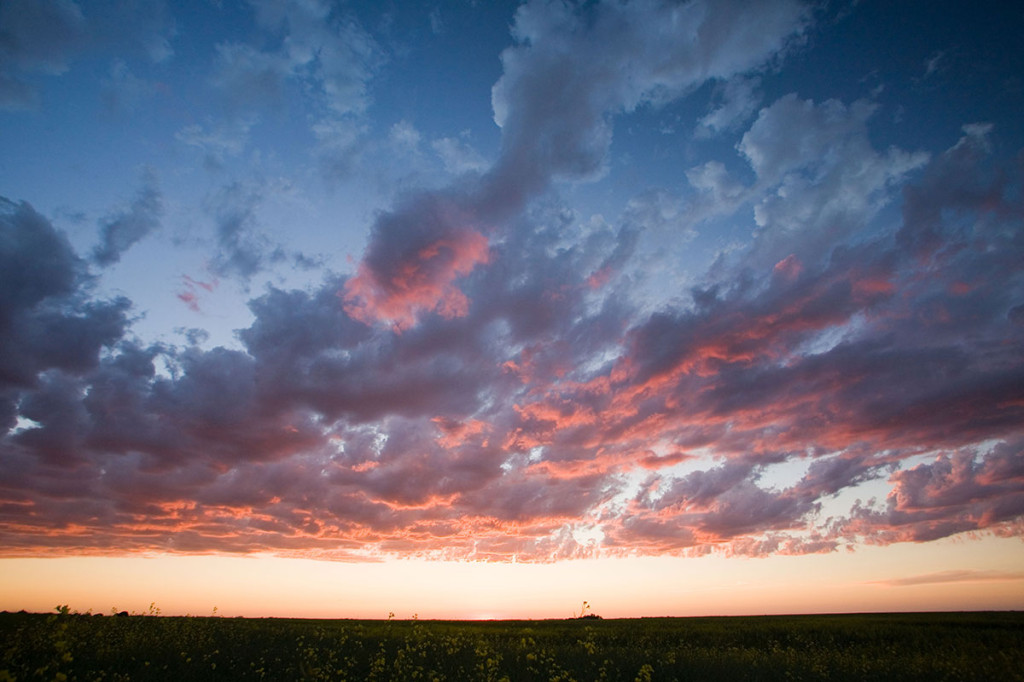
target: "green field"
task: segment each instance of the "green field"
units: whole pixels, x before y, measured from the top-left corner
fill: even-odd
[[[0,680],[541,680],[1024,680],[1024,614],[1013,612],[678,618],[603,620],[598,619],[488,622],[396,620],[388,621],[262,619],[191,617],[0,614]]]

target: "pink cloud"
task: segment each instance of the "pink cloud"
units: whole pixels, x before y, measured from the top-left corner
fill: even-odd
[[[491,257],[488,239],[479,228],[473,212],[460,203],[440,194],[422,194],[408,199],[391,212],[380,215],[374,225],[369,244],[354,276],[345,282],[339,295],[348,315],[369,325],[382,322],[399,331],[407,330],[415,324],[421,314],[435,312],[444,319],[464,317],[469,311],[469,299],[455,282],[472,272],[477,266],[488,263]]]
[[[187,275],[182,275],[184,289],[175,296],[184,303],[188,308],[194,312],[201,312],[200,304],[202,292],[211,293],[215,291],[219,285],[219,281],[215,279],[209,282],[197,280]]]
[[[185,291],[177,294],[177,298],[183,302],[188,308],[194,312],[199,312],[200,310],[198,303],[198,297],[194,291]]]
[[[773,270],[776,275],[791,281],[797,279],[802,272],[804,268],[795,254],[791,254],[784,259],[780,261],[774,266]]]
[[[435,312],[447,319],[466,316],[470,302],[454,281],[470,273],[476,266],[489,262],[488,239],[482,234],[472,229],[463,229],[428,244],[411,255],[387,274],[379,273],[366,263],[361,263],[356,276],[346,282],[342,295],[345,311],[354,318],[369,324],[381,321],[389,323],[400,331],[412,327],[421,312]]]

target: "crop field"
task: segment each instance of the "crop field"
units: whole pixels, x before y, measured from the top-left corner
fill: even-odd
[[[482,681],[703,680],[1024,680],[1024,613],[1009,612],[678,618],[605,620],[593,619],[526,621],[317,620],[192,617],[76,615],[63,608],[56,614],[0,613],[0,680],[478,680]]]

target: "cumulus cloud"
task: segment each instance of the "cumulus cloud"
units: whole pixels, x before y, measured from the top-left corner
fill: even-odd
[[[1017,437],[1000,443],[987,454],[978,447],[963,447],[941,454],[932,462],[895,472],[890,479],[895,485],[883,506],[857,505],[851,512],[850,518],[835,525],[833,533],[841,537],[857,537],[869,542],[928,541],[962,532],[994,529],[1005,534],[1011,532],[1024,514],[1024,479],[1021,463],[1021,439]]]
[[[754,267],[762,268],[787,256],[784,252],[798,245],[795,255],[803,260],[826,257],[833,245],[859,229],[895,197],[894,188],[910,173],[922,167],[928,160],[928,154],[891,148],[883,152],[876,151],[869,140],[867,124],[876,106],[863,100],[848,105],[832,99],[818,104],[790,93],[761,110],[756,120],[742,137],[738,148],[756,174],[754,219],[761,229],[751,259],[758,259]],[[727,182],[718,172],[709,177],[707,173],[697,177],[710,185],[713,192]]]
[[[469,273],[478,265],[488,261],[488,240],[474,224],[472,216],[452,202],[429,195],[414,198],[401,213],[387,215],[377,221],[375,236],[387,234],[387,239],[372,243],[356,275],[345,284],[346,311],[355,318],[368,322],[383,320],[405,329],[415,322],[420,311],[437,312],[446,319],[467,315],[469,302],[466,296],[454,283],[455,279]]]
[[[17,390],[36,386],[42,373],[52,370],[78,375],[98,364],[101,349],[116,342],[125,331],[129,304],[127,300],[95,301],[82,294],[82,288],[88,284],[88,274],[84,262],[77,256],[64,235],[57,232],[48,221],[27,204],[15,204],[4,199],[0,203],[0,262],[2,269],[3,294],[0,298],[0,347],[3,351],[0,363],[0,394],[12,403],[17,400]],[[10,403],[5,411],[10,415]]]
[[[760,3],[755,5],[693,2],[682,5],[653,2],[623,4],[601,3],[584,12],[565,5],[534,2],[519,7],[512,33],[519,43],[501,54],[505,73],[492,90],[493,117],[502,129],[502,156],[493,171],[494,193],[528,196],[543,189],[553,178],[584,179],[601,174],[611,139],[610,117],[645,103],[665,102],[686,93],[710,79],[725,79],[759,66],[783,52],[802,32],[808,19],[805,7],[795,2]]]

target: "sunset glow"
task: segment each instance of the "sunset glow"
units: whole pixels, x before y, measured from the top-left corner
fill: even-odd
[[[163,613],[350,618],[546,618],[570,616],[585,599],[604,617],[1024,608],[1024,88],[1019,71],[1024,13],[1000,2],[969,4],[674,0],[397,3],[314,0],[118,4],[104,0],[16,0],[0,5],[0,548],[0,609],[145,610],[154,601]]]

